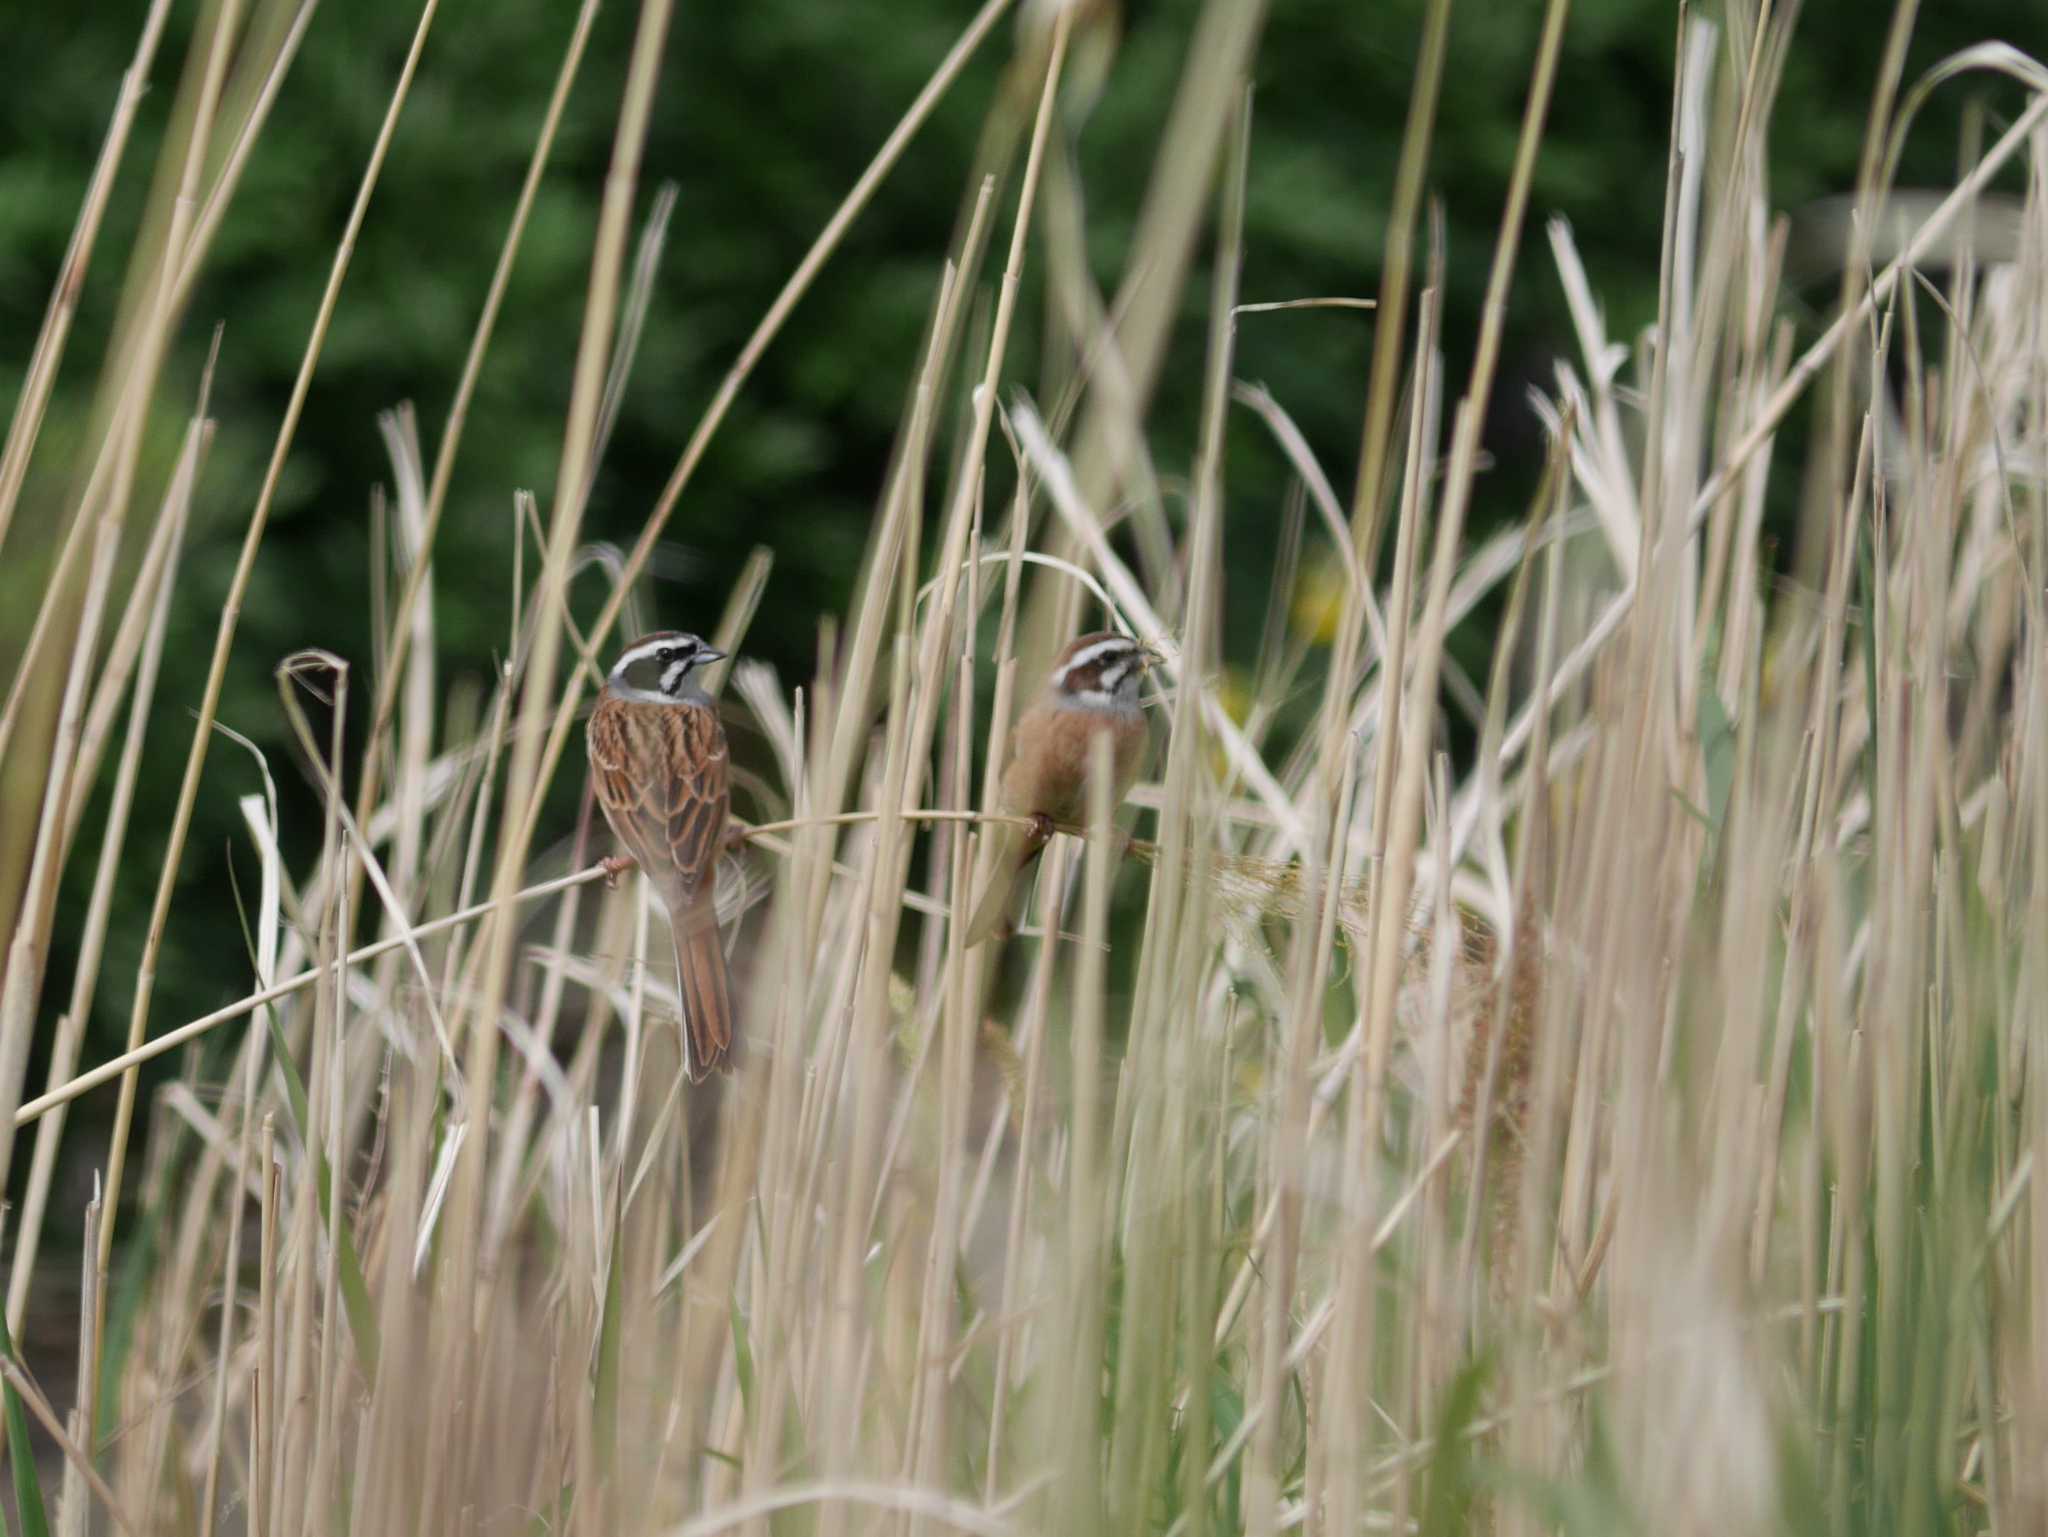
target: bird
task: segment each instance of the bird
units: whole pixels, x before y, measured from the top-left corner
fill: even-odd
[[[715,707],[695,674],[726,655],[691,633],[659,630],[635,641],[620,654],[597,698],[586,729],[592,791],[617,841],[647,878],[669,914],[676,959],[686,1070],[693,1084],[728,1066],[733,1030],[726,962],[714,899],[716,866],[724,847],[729,804],[729,747]]]
[[[1138,698],[1144,672],[1159,659],[1157,653],[1132,638],[1102,630],[1072,640],[1054,660],[1039,698],[1021,717],[1012,734],[1012,755],[1000,783],[1000,807],[1009,816],[1029,819],[1029,827],[995,823],[986,836],[995,844],[995,861],[974,907],[964,941],[970,947],[1013,932],[1010,916],[1014,896],[1059,825],[1075,826],[1087,821],[1089,768],[1094,737],[1109,736],[1112,762],[1111,804],[1121,804],[1143,765],[1151,737]]]

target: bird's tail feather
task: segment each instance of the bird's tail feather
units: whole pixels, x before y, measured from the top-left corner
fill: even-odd
[[[990,835],[998,840],[991,869],[965,932],[964,945],[970,949],[993,937],[1007,936],[1012,908],[1020,887],[1046,845],[1046,840],[1033,838],[1013,826],[998,824]]]
[[[703,1082],[713,1070],[730,1071],[729,1055],[734,1038],[726,961],[715,908],[709,900],[692,904],[679,904],[672,914],[685,1052],[685,1068],[693,1084]]]

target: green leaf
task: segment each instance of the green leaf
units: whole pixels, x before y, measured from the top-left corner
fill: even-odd
[[[1571,1477],[1551,1477],[1524,1470],[1497,1468],[1488,1475],[1487,1482],[1531,1511],[1544,1529],[1585,1537],[1636,1537],[1650,1528],[1640,1520],[1626,1498],[1605,1420],[1596,1411],[1588,1430],[1589,1439],[1582,1466]],[[1796,1527],[1800,1532],[1817,1528]]]
[[[1490,1367],[1483,1357],[1465,1364],[1453,1379],[1442,1405],[1435,1434],[1435,1453],[1429,1466],[1420,1530],[1424,1537],[1457,1537],[1471,1529],[1471,1508],[1480,1484],[1473,1467],[1472,1446],[1468,1433],[1477,1420],[1482,1406],[1482,1390]]]
[[[99,1441],[114,1434],[119,1426],[120,1387],[134,1344],[137,1323],[149,1295],[149,1281],[156,1275],[162,1242],[162,1207],[154,1203],[139,1203],[142,1207],[138,1220],[121,1246],[107,1304],[100,1359],[94,1438]]]
[[[730,1325],[734,1343],[736,1376],[745,1408],[750,1418],[753,1411],[754,1366],[747,1326],[736,1297],[730,1303]]]
[[[8,1449],[16,1507],[23,1537],[48,1537],[49,1527],[38,1474],[29,1438],[29,1429],[24,1404],[10,1380],[4,1386],[4,1408]],[[0,1312],[0,1349],[9,1360],[20,1363],[5,1323],[4,1312]]]
[[[1878,812],[1879,732],[1877,644],[1878,605],[1880,598],[1874,560],[1874,530],[1860,522],[1856,543],[1857,575],[1863,609],[1862,647],[1868,727],[1862,755],[1873,828]]]
[[[605,1301],[599,1332],[598,1349],[593,1386],[594,1430],[602,1466],[608,1479],[615,1463],[621,1348],[622,1279],[622,1237],[615,1231],[608,1265]]]
[[[529,1523],[529,1537],[548,1537],[567,1530],[573,1506],[575,1485],[572,1481],[561,1488],[550,1508],[535,1513]]]
[[[1697,734],[1701,749],[1707,796],[1705,815],[1709,828],[1717,839],[1724,825],[1735,774],[1737,731],[1715,688],[1706,682],[1699,690]]]
[[[1715,824],[1709,814],[1676,787],[1671,786],[1669,793],[1680,809],[1697,823],[1710,835],[1716,830]]]
[[[1242,1391],[1229,1374],[1227,1366],[1219,1359],[1212,1373],[1210,1384],[1211,1427],[1216,1446],[1200,1454],[1205,1465],[1236,1432],[1244,1417],[1245,1407]],[[1231,1462],[1223,1480],[1216,1507],[1229,1530],[1237,1530],[1237,1515],[1242,1509],[1242,1457]]]

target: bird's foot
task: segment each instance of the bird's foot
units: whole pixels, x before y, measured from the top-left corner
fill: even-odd
[[[1030,826],[1027,836],[1032,847],[1041,846],[1049,842],[1057,829],[1057,825],[1051,816],[1041,811],[1029,813],[1028,819]]]
[[[600,861],[600,867],[604,873],[604,880],[608,889],[616,889],[621,877],[636,868],[637,861],[631,857],[613,855]]]

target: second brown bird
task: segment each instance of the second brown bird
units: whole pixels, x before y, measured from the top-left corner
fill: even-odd
[[[969,947],[1012,931],[1011,910],[1015,896],[1058,825],[1075,826],[1087,821],[1088,777],[1094,738],[1106,734],[1112,751],[1111,805],[1120,804],[1144,765],[1150,736],[1140,703],[1139,684],[1157,655],[1133,639],[1110,631],[1076,637],[1055,659],[1038,700],[1020,717],[1012,736],[1012,756],[1002,779],[1001,806],[1007,814],[1031,819],[1030,828],[998,823],[987,835],[996,847],[996,861],[977,901],[964,940]]]

